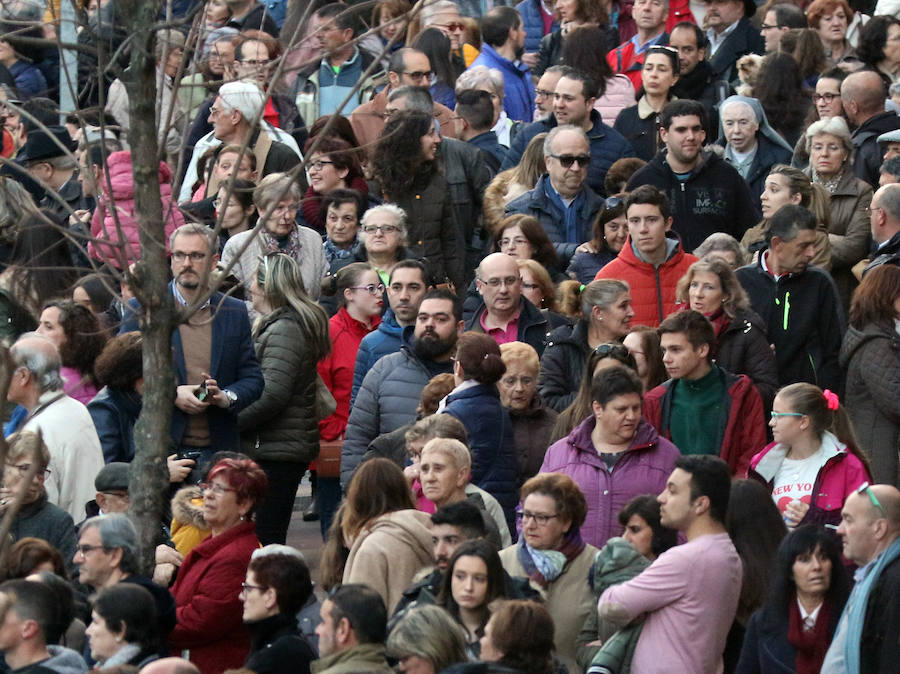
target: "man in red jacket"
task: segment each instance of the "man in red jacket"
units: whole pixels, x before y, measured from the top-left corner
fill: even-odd
[[[630,285],[634,311],[633,324],[656,326],[669,314],[675,310],[675,293],[677,282],[698,258],[684,251],[677,236],[670,232],[673,220],[668,199],[664,193],[654,186],[646,185],[633,189],[626,201],[626,214],[629,230],[629,237],[618,257],[606,265],[596,274],[595,279],[611,278],[625,281]]]
[[[766,445],[765,423],[761,396],[747,376],[731,374],[710,361],[710,354],[715,342],[715,330],[711,322],[698,311],[687,310],[668,317],[658,328],[665,367],[671,379],[648,392],[644,398],[643,416],[660,434],[672,440],[683,454],[715,454],[727,462],[733,475],[743,477],[752,457]]]
[[[635,0],[631,15],[637,27],[637,33],[631,38],[614,49],[610,50],[607,55],[607,61],[614,73],[622,73],[629,77],[636,91],[642,87],[641,72],[646,51],[650,46],[667,44],[668,38],[666,31],[667,19],[669,15],[669,0]]]

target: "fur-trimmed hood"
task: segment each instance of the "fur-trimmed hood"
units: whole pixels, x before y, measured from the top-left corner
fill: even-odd
[[[203,530],[208,530],[209,527],[205,521],[202,508],[203,502],[201,488],[197,485],[189,485],[178,490],[172,499],[172,505],[173,519],[182,524],[191,525]]]

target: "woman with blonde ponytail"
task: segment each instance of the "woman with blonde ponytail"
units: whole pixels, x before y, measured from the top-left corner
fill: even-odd
[[[788,527],[792,529],[802,524],[835,525],[841,521],[841,512],[845,499],[863,483],[872,480],[867,458],[859,450],[850,420],[836,394],[807,383],[795,383],[781,389],[775,398],[769,424],[775,440],[751,459],[748,476],[757,479],[767,486]]]

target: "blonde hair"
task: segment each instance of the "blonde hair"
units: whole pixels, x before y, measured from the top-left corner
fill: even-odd
[[[537,374],[540,370],[540,362],[539,357],[535,349],[529,344],[517,341],[505,343],[500,345],[501,357],[507,368],[514,364],[521,364],[523,367],[528,368]]]
[[[679,280],[676,287],[676,301],[688,303],[690,285],[696,273],[711,273],[718,277],[722,290],[723,296],[728,297],[723,302],[722,306],[725,312],[732,319],[738,311],[745,310],[749,307],[748,296],[728,263],[723,259],[713,253],[704,257],[692,264],[684,275]]]

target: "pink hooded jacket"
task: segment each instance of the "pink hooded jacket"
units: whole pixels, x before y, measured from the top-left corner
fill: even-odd
[[[91,236],[117,245],[120,241],[119,231],[125,244],[124,252],[114,245],[108,245],[92,242],[88,244],[88,253],[90,257],[123,270],[141,257],[138,222],[135,214],[134,183],[132,171],[131,152],[119,151],[108,156],[109,185],[104,177],[100,186],[101,194],[91,220]],[[169,237],[176,228],[184,224],[184,218],[172,200],[172,172],[164,162],[160,162],[158,175],[163,215],[165,219],[165,239],[162,243],[167,247]],[[113,205],[118,215],[118,228],[112,211]],[[111,196],[106,189],[111,186]]]

